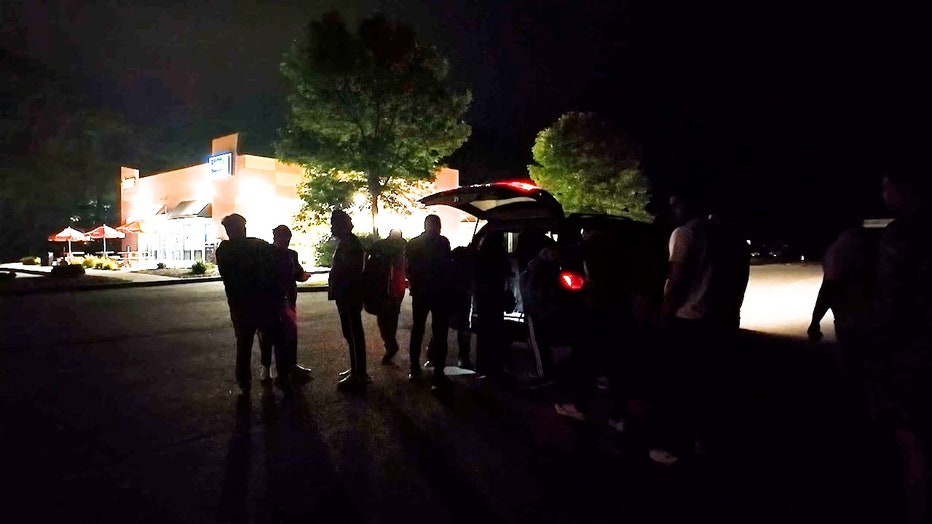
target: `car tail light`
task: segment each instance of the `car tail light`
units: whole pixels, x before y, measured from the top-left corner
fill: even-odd
[[[560,283],[563,288],[572,291],[578,291],[582,289],[584,285],[584,278],[580,275],[571,271],[561,271],[560,276]]]

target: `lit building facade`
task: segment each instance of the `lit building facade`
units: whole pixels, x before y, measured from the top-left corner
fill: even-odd
[[[175,170],[140,177],[138,169],[121,167],[121,220],[127,235],[122,241],[123,251],[140,253],[151,264],[162,263],[169,267],[186,267],[198,260],[213,260],[213,253],[220,241],[226,238],[225,231],[220,222],[224,216],[236,212],[246,217],[248,235],[271,240],[271,230],[279,224],[293,225],[293,218],[301,206],[299,191],[303,178],[303,169],[297,165],[284,163],[272,158],[237,153],[237,135],[233,134],[212,140],[211,154],[207,162]],[[429,212],[440,214],[445,230],[455,235],[461,226],[462,214],[452,209],[433,209],[407,217],[402,228],[408,238],[420,231],[424,215]],[[437,174],[432,192],[458,186],[458,171],[443,167]],[[370,220],[365,216],[353,216],[357,233],[369,231]],[[394,227],[400,221],[389,214],[384,213]]]

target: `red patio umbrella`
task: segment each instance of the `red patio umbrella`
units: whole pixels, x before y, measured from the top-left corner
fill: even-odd
[[[49,236],[47,240],[55,242],[68,242],[68,252],[70,256],[72,251],[71,246],[71,242],[83,242],[87,240],[87,236],[83,233],[68,226],[58,233]]]
[[[87,232],[87,237],[91,239],[103,239],[103,248],[104,256],[106,256],[106,239],[125,238],[125,233],[124,233],[104,224]]]

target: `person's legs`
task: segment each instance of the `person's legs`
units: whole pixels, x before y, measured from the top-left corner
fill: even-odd
[[[365,379],[367,375],[366,346],[364,329],[362,323],[362,302],[348,304],[348,313],[353,339],[351,344],[352,360],[352,373],[361,379]]]
[[[694,455],[699,419],[699,387],[698,378],[700,362],[699,352],[704,351],[708,347],[702,339],[701,332],[697,321],[693,321],[677,319],[671,328],[670,339],[671,349],[670,353],[672,361],[670,363],[672,383],[670,405],[671,429],[669,451],[678,458],[690,458]]]
[[[251,352],[253,344],[253,339],[256,335],[257,329],[254,324],[244,319],[233,322],[236,340],[235,375],[236,381],[242,388],[248,388],[251,384]]]
[[[412,295],[412,321],[411,336],[409,346],[409,352],[410,364],[412,373],[419,373],[420,369],[420,359],[422,342],[426,325],[426,321],[429,311],[429,305],[424,295]]]
[[[258,330],[258,336],[260,352],[260,362],[263,367],[267,368],[271,366],[272,360],[272,355],[274,343],[273,338],[266,330]]]
[[[354,350],[354,334],[353,332],[351,308],[347,302],[338,299],[336,303],[339,315],[342,333],[348,345],[350,361],[350,366],[351,372],[357,371],[357,365],[355,361],[356,354]]]
[[[429,358],[434,365],[434,376],[442,380],[445,379],[444,371],[448,350],[448,345],[447,340],[449,328],[449,311],[446,302],[446,297],[435,295],[431,297],[430,311],[431,317],[431,346],[429,350]]]
[[[470,355],[471,351],[471,340],[472,338],[471,333],[468,328],[463,327],[458,329],[457,330],[458,360],[461,362],[459,363],[468,365],[471,364],[471,359]]]
[[[393,299],[386,303],[385,308],[377,317],[377,323],[379,328],[380,334],[385,346],[385,357],[389,359],[399,352],[399,345],[397,339],[397,333],[398,321],[400,313],[401,299]]]
[[[297,363],[297,322],[296,309],[290,304],[285,303],[282,310],[280,334],[282,348],[280,355],[276,352],[276,365],[280,372],[293,370]]]

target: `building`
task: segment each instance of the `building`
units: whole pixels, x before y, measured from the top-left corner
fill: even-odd
[[[140,176],[138,169],[121,167],[121,219],[126,236],[122,241],[123,251],[135,253],[151,264],[162,263],[169,267],[186,267],[198,260],[213,260],[213,252],[221,240],[227,238],[220,222],[224,216],[236,212],[246,217],[248,235],[271,240],[271,230],[279,224],[293,225],[293,217],[302,205],[298,193],[304,170],[298,165],[284,163],[272,158],[237,153],[238,134],[213,139],[210,157],[203,163],[166,172]],[[434,192],[458,186],[458,171],[442,167],[433,185]],[[429,210],[440,214],[446,231],[457,232],[463,218],[453,210]],[[425,209],[406,218],[403,229],[407,236],[420,232]],[[369,218],[354,215],[357,233],[368,231]],[[380,212],[394,226],[400,222],[389,214]],[[302,253],[304,259],[310,258],[309,253]]]

